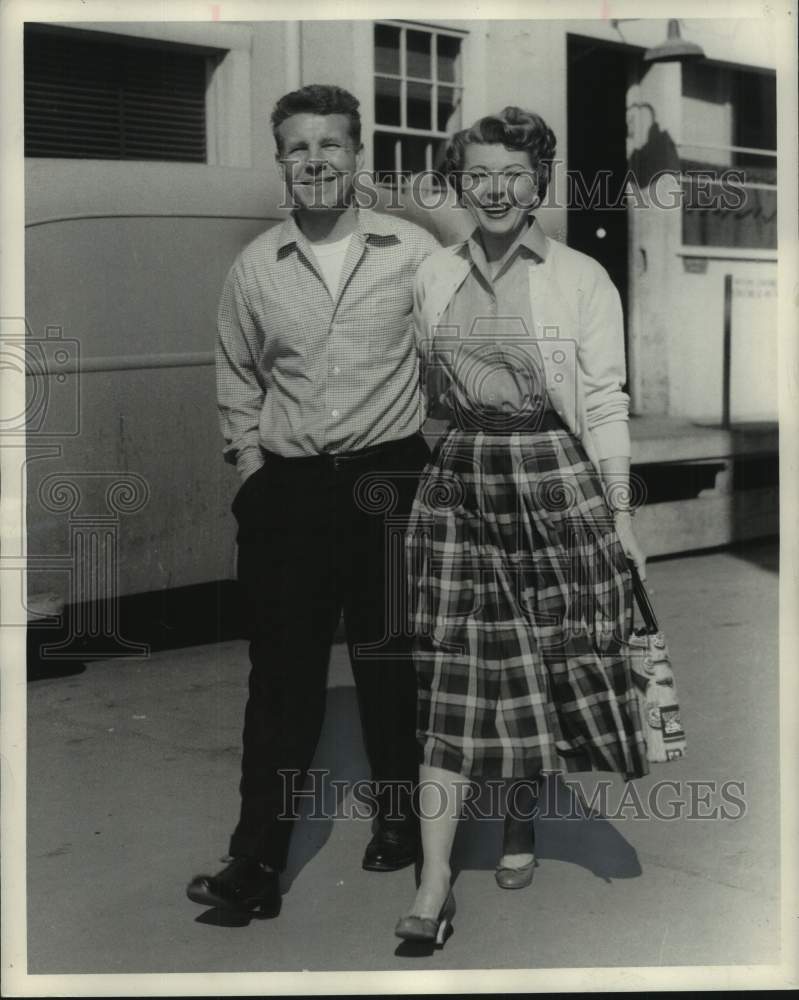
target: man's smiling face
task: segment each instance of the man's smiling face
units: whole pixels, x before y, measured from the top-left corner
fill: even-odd
[[[297,208],[311,210],[326,210],[342,208],[349,204],[355,172],[362,166],[362,147],[356,147],[350,133],[350,120],[346,114],[319,115],[312,113],[299,113],[284,120],[277,129],[279,147],[277,158],[282,167],[289,195]]]

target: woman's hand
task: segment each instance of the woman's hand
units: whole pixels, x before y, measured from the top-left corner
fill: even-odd
[[[646,557],[638,542],[634,532],[632,515],[626,512],[617,512],[614,517],[616,530],[626,557],[632,559],[642,580],[646,580]]]
[[[646,558],[635,536],[632,524],[633,516],[631,508],[634,500],[630,480],[630,458],[625,456],[617,456],[600,460],[601,471],[606,502],[614,517],[615,527],[625,554],[635,565],[642,580],[646,580]]]

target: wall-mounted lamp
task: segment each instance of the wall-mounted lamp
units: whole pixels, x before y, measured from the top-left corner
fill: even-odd
[[[682,62],[699,58],[704,58],[705,54],[703,50],[699,45],[682,39],[678,19],[670,19],[668,23],[667,40],[659,45],[646,50],[643,56],[644,62],[649,63],[676,61]]]
[[[643,55],[643,61],[647,63],[672,62],[672,61],[683,62],[705,57],[705,53],[699,45],[685,40],[681,37],[678,19],[668,19],[667,39],[659,45],[647,49]],[[613,27],[618,29],[619,20],[640,20],[639,19],[614,19],[612,23]]]

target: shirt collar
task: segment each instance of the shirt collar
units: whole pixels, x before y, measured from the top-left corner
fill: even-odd
[[[547,259],[549,248],[549,243],[548,239],[540,225],[534,217],[531,217],[531,222],[526,233],[521,242],[521,244],[538,256],[542,261]]]
[[[360,235],[365,243],[369,237],[386,238],[396,241],[400,239],[391,220],[371,210],[362,208],[356,208],[357,223],[353,235]],[[277,249],[279,253],[290,247],[307,242],[298,225],[293,211],[282,223]]]
[[[542,261],[546,259],[548,252],[548,239],[534,216],[530,216],[530,220],[527,229],[522,231],[509,249],[504,259],[508,260],[522,247],[531,252]],[[473,246],[479,247],[480,257],[484,256],[481,243],[477,242],[478,228],[475,228],[467,241],[467,247],[471,255]]]

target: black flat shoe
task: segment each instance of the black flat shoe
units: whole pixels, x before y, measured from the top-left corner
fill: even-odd
[[[419,850],[419,843],[418,836],[391,829],[380,829],[373,837],[367,846],[364,855],[362,864],[363,870],[378,872],[387,872],[399,870],[416,862]]]
[[[431,918],[409,915],[399,919],[395,929],[395,935],[403,940],[424,943],[431,943],[439,947],[443,947],[455,913],[455,900],[450,890],[437,918]]]
[[[228,866],[214,876],[199,875],[192,879],[187,888],[188,899],[201,905],[239,912],[253,913],[258,911],[267,916],[277,916],[281,906],[281,898],[278,872],[266,871],[257,860],[250,858],[234,858]]]

